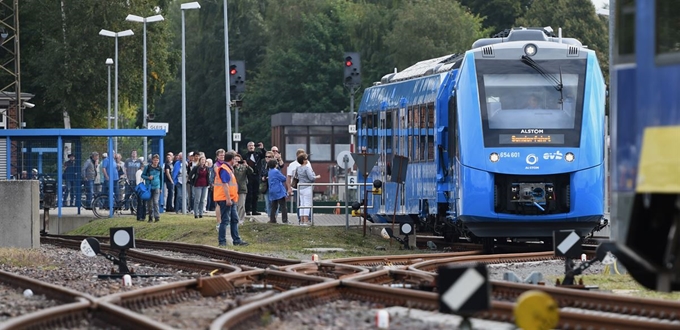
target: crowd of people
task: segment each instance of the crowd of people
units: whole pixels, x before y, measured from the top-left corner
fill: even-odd
[[[310,223],[313,187],[304,183],[312,183],[321,176],[314,173],[305,150],[297,149],[296,160],[286,166],[277,147],[273,146],[268,152],[262,143],[249,142],[243,156],[235,151],[217,150],[214,161],[199,151],[190,152],[186,161],[181,153],[167,152],[163,164],[158,154],[150,155],[148,164],[143,157],[138,157],[136,149],[130,152],[130,157],[123,161],[121,154],[115,152],[112,160],[105,153],[91,152],[78,174],[75,159],[72,154],[64,164],[64,181],[63,206],[75,206],[75,183],[79,173],[85,186],[87,204],[95,194],[109,187],[109,180],[117,183],[120,178],[128,179],[128,186],[133,188],[138,184],[145,184],[151,192],[151,198],[143,202],[138,195],[137,221],[160,222],[159,208],[163,205],[165,212],[190,212],[197,219],[212,211],[216,213],[219,246],[226,245],[226,227],[230,227],[233,245],[248,245],[240,237],[237,226],[250,216],[261,215],[258,209],[259,195],[264,195],[265,211],[271,223],[276,223],[279,213],[283,223],[288,223],[287,198],[293,196],[293,182],[302,183],[298,191],[299,224],[304,226]],[[114,193],[118,201],[121,194],[120,185],[114,183]],[[163,189],[165,200],[159,200]],[[111,165],[116,170],[110,171]]]

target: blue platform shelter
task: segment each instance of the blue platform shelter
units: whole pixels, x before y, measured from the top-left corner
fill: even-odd
[[[31,155],[28,168],[35,168],[38,173],[43,173],[43,168],[46,163],[45,156],[57,161],[54,165],[57,184],[57,198],[58,218],[62,217],[63,195],[63,169],[61,165],[64,158],[64,147],[66,140],[73,144],[71,152],[77,159],[81,160],[83,155],[82,146],[82,138],[89,137],[107,138],[107,152],[113,159],[114,151],[114,139],[122,137],[147,137],[151,143],[152,149],[156,149],[159,155],[164,155],[164,138],[166,134],[165,130],[131,129],[15,129],[11,130],[0,130],[0,138],[5,137],[6,155],[6,179],[13,179],[12,171],[17,172],[16,179],[37,179],[38,177],[31,177],[21,178],[20,170],[28,167],[24,164],[19,168],[15,168],[19,163],[15,158]],[[114,207],[114,182],[109,180],[108,192],[109,196],[109,216],[113,217]],[[81,196],[81,176],[77,174],[75,196]],[[109,161],[108,173],[112,173],[115,169],[115,162]],[[81,198],[77,199],[78,215],[81,211]],[[48,141],[49,146],[45,147],[38,142]],[[85,156],[89,158],[89,152],[85,151]],[[17,142],[24,142],[21,147]],[[81,163],[76,167],[80,169]],[[161,200],[163,200],[161,188]]]

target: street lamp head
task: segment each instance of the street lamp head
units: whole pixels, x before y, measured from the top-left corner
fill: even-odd
[[[119,37],[123,37],[130,36],[134,35],[133,31],[129,29],[128,30],[122,31],[117,33],[118,38]]]
[[[193,9],[199,9],[201,8],[199,3],[197,2],[192,2],[188,3],[185,3],[181,4],[181,8],[182,10]]]
[[[146,22],[154,22],[163,21],[164,19],[164,18],[161,14],[152,16],[146,18]]]
[[[99,35],[110,37],[116,37],[116,33],[105,29],[102,29],[99,33]]]
[[[114,63],[113,59],[109,58],[107,58],[105,64],[111,66],[109,65],[113,65]]]
[[[99,32],[99,35],[110,37],[121,37],[130,36],[134,34],[132,30],[127,30],[119,32],[115,32],[103,29]]]
[[[139,22],[144,22],[144,18],[140,16],[130,14],[126,17],[126,21]]]
[[[27,102],[24,101],[23,104],[26,108],[34,108],[35,106],[35,104]]]

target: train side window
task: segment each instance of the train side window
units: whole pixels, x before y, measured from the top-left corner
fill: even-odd
[[[616,2],[616,11],[615,48],[614,63],[630,63],[635,62],[635,49],[636,39],[635,41],[636,0],[621,0]]]
[[[657,55],[656,60],[657,64],[663,64],[680,63],[680,7],[676,1],[670,0],[656,0],[656,7],[655,31],[656,41],[655,50]]]
[[[392,111],[387,111],[386,114],[386,129],[391,129],[392,127]]]
[[[411,127],[415,129],[418,128],[419,124],[419,115],[420,107],[421,106],[418,105],[414,106],[412,115],[411,119],[412,123]]]

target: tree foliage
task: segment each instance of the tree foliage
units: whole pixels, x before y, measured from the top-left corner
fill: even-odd
[[[480,18],[465,11],[457,2],[446,0],[409,1],[401,9],[394,22],[393,29],[387,33],[385,43],[392,55],[392,60],[398,67],[402,69],[422,60],[454,53],[459,53],[469,49],[474,41],[485,36],[486,32],[482,30]]]
[[[589,0],[241,0],[228,2],[229,59],[246,61],[247,78],[238,127],[244,140],[270,141],[271,115],[284,112],[349,112],[349,92],[343,85],[342,52],[360,52],[362,65],[362,85],[355,97],[358,105],[363,90],[384,75],[426,59],[467,50],[475,40],[513,26],[542,26],[563,27],[565,36],[577,38],[598,52],[603,70],[607,70],[607,38],[606,19],[597,16]],[[107,81],[105,59],[114,55],[114,39],[97,35],[102,28],[113,31],[132,29],[136,36],[119,38],[119,98],[122,127],[139,127],[142,122],[142,25],[124,20],[128,13],[146,17],[155,14],[156,7],[165,18],[165,22],[149,23],[147,32],[149,112],[156,115],[155,121],[171,123],[165,148],[176,151],[181,148],[182,134],[181,36],[182,32],[180,4],[186,0],[23,0],[21,4],[22,37],[22,90],[36,95],[35,102],[39,107],[26,111],[29,127],[62,127],[62,111],[68,110],[73,127],[106,127]],[[202,9],[185,11],[186,67],[186,128],[188,149],[206,151],[209,155],[218,148],[227,148],[223,0],[201,0]]]
[[[551,26],[557,32],[558,28],[562,28],[564,36],[578,39],[584,45],[596,52],[601,67],[605,77],[605,81],[608,81],[609,55],[608,24],[607,18],[603,17],[597,15],[593,3],[589,0],[534,0],[529,10],[527,11],[525,16],[518,19],[517,24],[525,26]]]
[[[483,18],[483,28],[488,29],[493,34],[512,27],[516,27],[515,23],[518,18],[524,15],[530,6],[533,0],[460,0],[461,4],[466,7],[472,12],[475,13]]]
[[[125,17],[131,13],[141,16],[155,15],[154,7],[162,12],[167,4],[166,0],[125,1],[121,0],[96,1],[92,0],[66,0],[58,1],[36,0],[21,1],[22,90],[35,94],[35,103],[40,106],[26,113],[27,120],[32,127],[63,127],[62,114],[66,110],[70,116],[72,127],[105,127],[107,108],[107,75],[106,58],[114,58],[114,39],[97,35],[101,29],[116,31],[131,29],[135,32],[135,36],[119,38],[119,98],[121,122],[132,122],[137,108],[141,108],[142,92],[142,60],[143,56],[142,27],[139,23],[126,22]],[[173,69],[167,44],[171,35],[165,22],[149,24],[147,28],[148,94],[150,109],[153,109],[154,101],[161,95]],[[112,81],[115,75],[112,71]]]

